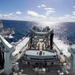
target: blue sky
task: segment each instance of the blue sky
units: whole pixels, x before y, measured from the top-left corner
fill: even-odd
[[[0,0],[0,19],[4,19],[15,20],[23,20],[36,21],[40,21],[43,22],[41,21],[51,22],[49,21],[54,22],[69,21],[71,21],[75,22],[75,0]]]

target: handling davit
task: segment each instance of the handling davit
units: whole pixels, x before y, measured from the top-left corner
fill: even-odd
[[[0,34],[0,75],[53,75],[51,74],[56,75],[75,75],[75,46],[71,46],[69,49],[69,51],[71,54],[71,56],[69,57],[67,57],[62,53],[54,42],[53,39],[54,33],[55,32],[48,27],[44,27],[46,28],[41,29],[35,26],[33,26],[29,31],[29,32],[26,37],[23,37],[20,41],[15,43],[10,43],[12,44],[8,43]]]

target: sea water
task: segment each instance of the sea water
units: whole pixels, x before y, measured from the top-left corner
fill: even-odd
[[[54,30],[54,35],[55,33],[54,37],[54,41],[60,50],[67,56],[71,55],[70,54],[68,51],[68,49],[70,46],[71,45],[75,44],[75,22],[57,22],[59,23],[55,22],[44,22],[38,23],[40,22],[26,21],[20,21],[6,20],[2,20],[3,24],[5,28],[14,28],[15,34],[13,36],[15,37],[13,39],[7,40],[11,43],[12,42],[16,42],[26,36],[29,31],[29,30],[32,26],[36,26],[40,28],[44,28],[44,27],[48,26],[52,29]]]

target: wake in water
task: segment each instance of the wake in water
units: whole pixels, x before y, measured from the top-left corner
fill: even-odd
[[[69,54],[68,50],[70,46],[69,45],[64,43],[63,41],[58,39],[59,38],[54,38],[54,41],[57,46],[63,53],[65,55],[68,57],[70,56],[70,52]]]
[[[63,27],[63,25],[60,24],[60,23],[56,23],[56,22],[44,22],[39,24],[39,26],[40,26],[44,28],[45,26],[48,26],[55,31],[54,33],[55,33],[54,41],[57,46],[62,52],[65,56],[70,57],[70,53],[68,52],[68,50],[70,46],[69,44],[67,44],[68,41],[67,40],[65,40],[65,38],[63,38],[64,37],[66,36],[62,33],[65,32],[65,30],[67,30],[67,28],[66,27]],[[64,36],[62,37],[59,34],[61,33],[61,34],[63,34]],[[61,39],[59,40],[59,38],[63,38],[63,39]],[[64,43],[64,39],[66,43]],[[63,29],[63,31],[62,30]],[[64,29],[63,28],[64,28]],[[66,35],[67,35],[67,34]]]

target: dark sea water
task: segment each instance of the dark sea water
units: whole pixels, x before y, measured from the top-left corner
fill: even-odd
[[[41,23],[32,22],[28,21],[18,21],[6,20],[2,20],[3,24],[5,28],[14,28],[15,32],[13,41],[12,39],[11,42],[14,41],[14,42],[17,41],[23,37],[26,36],[27,32],[28,34],[29,28],[30,28],[35,25],[35,26],[42,27],[49,26],[50,28],[54,29],[55,35],[55,37],[59,38],[60,40],[64,40],[66,43],[73,44],[75,43],[75,22],[68,22],[54,23],[48,23],[48,25],[46,23],[46,25],[43,23],[39,24]]]
[[[59,48],[62,49],[62,48],[65,49],[66,48],[67,50],[67,47],[71,44],[75,44],[75,22],[68,22],[54,23],[53,22],[47,23],[39,23],[27,21],[18,21],[6,20],[2,20],[3,24],[5,28],[14,28],[15,32],[14,36],[13,34],[14,38],[7,41],[12,42],[14,42],[19,41],[17,40],[24,38],[22,37],[26,36],[29,31],[29,27],[30,28],[35,25],[36,26],[42,28],[46,26],[48,26],[52,29],[54,30],[55,35],[54,39],[55,37],[55,42],[58,43]]]
[[[5,28],[14,28],[15,33],[14,36],[13,34],[14,38],[7,41],[12,42],[16,42],[20,39],[22,39],[22,37],[26,36],[29,30],[29,28],[30,28],[37,23],[33,22],[25,21],[18,21],[6,20],[2,20],[3,24]]]

